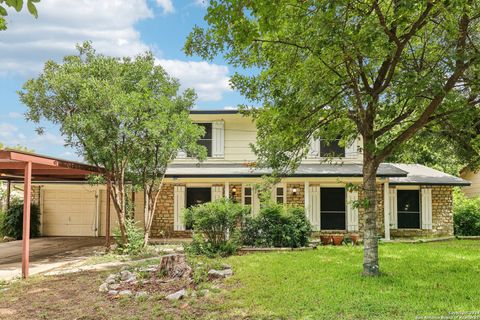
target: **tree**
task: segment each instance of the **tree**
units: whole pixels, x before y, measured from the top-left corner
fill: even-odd
[[[195,27],[188,37],[185,46],[186,54],[197,54],[206,59],[211,59],[220,54],[234,67],[248,69],[245,74],[237,73],[232,79],[232,85],[252,102],[262,104],[264,108],[248,110],[256,119],[259,130],[255,149],[261,165],[277,168],[295,168],[305,156],[309,139],[321,137],[328,140],[340,137],[344,145],[359,133],[363,139],[363,189],[366,199],[361,203],[365,208],[364,251],[363,274],[379,275],[378,244],[376,228],[376,175],[379,165],[405,142],[421,131],[427,124],[438,123],[456,112],[478,105],[479,35],[479,1],[439,1],[435,0],[423,1],[374,0],[306,1],[277,0],[273,2],[259,1],[220,0],[210,2],[205,19],[208,24],[206,28]]]
[[[122,242],[128,242],[125,224],[127,212],[127,182],[145,188],[145,202],[146,232],[150,231],[151,221],[155,207],[151,200],[157,198],[166,166],[181,148],[201,158],[205,156],[206,151],[195,144],[204,131],[189,120],[189,111],[195,101],[195,93],[189,89],[178,95],[179,82],[169,77],[161,66],[155,66],[155,59],[151,53],[142,54],[133,59],[128,57],[122,58],[109,57],[96,53],[88,41],[81,46],[77,46],[79,55],[66,56],[61,64],[51,61],[46,62],[43,72],[35,79],[28,80],[19,93],[20,99],[28,108],[27,119],[36,123],[44,119],[59,125],[67,145],[72,147],[88,162],[104,169],[104,177],[112,187],[112,202],[117,213]],[[40,134],[43,128],[39,127]]]
[[[0,0],[0,31],[8,29],[7,28],[7,24],[5,18],[8,14],[6,7],[10,7],[15,9],[18,13],[22,10],[24,1],[22,0]],[[27,0],[27,9],[31,15],[32,15],[36,18],[38,17],[38,13],[35,4],[36,3],[40,2],[40,0]]]

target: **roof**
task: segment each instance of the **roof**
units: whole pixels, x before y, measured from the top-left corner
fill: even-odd
[[[22,180],[25,172],[25,166],[28,162],[32,163],[32,179],[45,181],[52,180],[68,180],[73,181],[86,179],[89,174],[101,173],[104,169],[82,163],[56,158],[23,151],[8,149],[2,149],[0,152],[0,180]]]
[[[215,109],[205,110],[195,109],[197,110],[192,110],[191,109],[190,114],[236,114],[240,113],[238,109],[230,110],[232,109]]]
[[[464,186],[469,186],[470,182],[461,178],[418,164],[390,164],[396,167],[409,173],[406,177],[396,177],[390,179],[390,184],[395,185],[441,185]]]
[[[179,177],[258,177],[272,173],[272,169],[260,169],[249,167],[248,165],[235,163],[229,164],[204,164],[186,163],[184,164],[173,164],[169,166],[166,173],[166,177],[174,178]],[[293,174],[287,175],[291,177],[362,177],[362,164],[301,164]],[[407,172],[390,164],[381,164],[379,168],[377,176],[382,177],[403,177],[407,176]]]

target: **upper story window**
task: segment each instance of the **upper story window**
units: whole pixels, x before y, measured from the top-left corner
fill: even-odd
[[[212,157],[213,134],[212,129],[212,123],[195,123],[198,125],[204,128],[205,132],[203,136],[198,140],[198,144],[203,145],[207,150],[207,157]]]
[[[339,141],[340,143],[340,139],[330,140],[329,141],[322,139],[320,139],[320,157],[345,157],[345,148],[340,146]]]

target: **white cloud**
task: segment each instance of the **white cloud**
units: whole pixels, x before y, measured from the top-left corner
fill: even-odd
[[[0,143],[6,146],[14,146],[18,145],[26,147],[35,150],[42,149],[46,146],[64,146],[65,143],[62,137],[46,131],[43,135],[38,135],[33,132],[24,132],[16,126],[12,124],[3,122],[5,123],[0,123]]]
[[[147,0],[111,0],[107,1],[87,0],[42,0],[38,5],[39,18],[35,19],[26,12],[12,14],[8,30],[2,33],[0,40],[0,74],[22,74],[30,77],[36,75],[42,68],[45,61],[50,60],[60,61],[63,56],[75,53],[75,44],[90,39],[98,52],[109,55],[118,56],[132,56],[150,49],[161,53],[161,48],[147,46],[141,39],[140,34],[135,28],[135,23],[142,20],[152,18],[153,14],[147,4]],[[180,80],[183,89],[188,88],[193,88],[197,91],[199,101],[220,101],[224,92],[232,90],[229,85],[228,67],[205,62],[186,61],[162,58],[158,60],[170,75]],[[156,0],[156,5],[160,6],[165,13],[172,13],[175,9],[171,0]]]
[[[237,106],[224,106],[224,110],[237,110],[238,109]]]
[[[226,91],[232,90],[229,84],[228,67],[220,65],[203,62],[186,61],[176,60],[158,59],[157,62],[172,76],[180,80],[183,89],[190,88],[194,88],[198,96],[198,101],[218,101],[222,99],[222,94]]]
[[[165,14],[172,13],[176,10],[175,9],[171,0],[156,0],[157,5],[163,9],[163,13]]]
[[[23,115],[21,113],[15,112],[9,112],[8,115],[9,118],[14,119],[18,119],[23,118]]]
[[[205,8],[208,7],[209,3],[209,0],[194,0],[194,3],[197,5]]]
[[[64,56],[75,52],[75,44],[87,40],[91,40],[98,51],[105,54],[119,56],[134,55],[149,49],[141,40],[139,32],[135,31],[134,24],[143,19],[152,18],[153,14],[147,5],[145,0],[123,0],[107,1],[85,0],[43,0],[37,4],[39,16],[37,20],[25,12],[9,15],[12,19],[8,20],[8,30],[2,33],[0,40],[0,73],[7,73],[18,72],[30,74],[39,71],[46,60],[51,59],[57,60]]]

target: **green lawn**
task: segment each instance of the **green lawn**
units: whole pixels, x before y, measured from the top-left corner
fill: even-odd
[[[319,247],[317,251],[247,255],[232,257],[226,260],[234,267],[236,274],[230,281],[236,287],[226,295],[224,302],[229,314],[248,315],[255,317],[264,317],[268,316],[290,318],[335,319],[412,319],[417,316],[434,315],[445,315],[453,311],[480,311],[480,241],[468,241],[464,240],[421,244],[384,244],[380,246],[381,268],[385,275],[377,278],[366,278],[361,276],[362,254],[362,247]]]
[[[98,291],[98,287],[111,271],[93,272],[93,271],[49,277],[36,276],[9,286],[9,290],[0,294],[0,319],[106,319],[110,320],[143,319],[414,319],[418,316],[446,316],[450,312],[480,311],[480,241],[455,240],[447,242],[412,244],[384,244],[380,246],[381,268],[385,275],[377,278],[361,277],[362,247],[320,247],[316,250],[300,252],[260,253],[215,260],[202,258],[204,267],[227,263],[233,266],[234,276],[219,284],[205,283],[201,285],[211,290],[207,296],[188,297],[184,300],[173,302],[163,299],[164,295],[156,294],[145,300],[125,299],[113,299]],[[159,262],[158,258],[147,262],[132,262],[136,264],[146,265]],[[463,319],[478,319],[479,313],[476,318],[466,315]],[[0,283],[0,289],[6,284]]]

